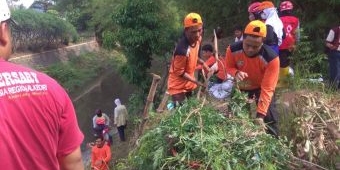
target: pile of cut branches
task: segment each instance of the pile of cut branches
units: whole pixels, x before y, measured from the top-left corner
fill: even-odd
[[[333,169],[335,168],[339,158],[340,152],[339,146],[340,142],[340,101],[336,102],[333,102],[327,99],[319,93],[297,93],[292,102],[293,108],[293,112],[295,117],[292,123],[292,128],[294,132],[291,140],[294,145],[294,155],[301,159]]]
[[[235,117],[227,118],[212,107],[204,101],[190,100],[187,103],[173,111],[161,119],[160,123],[155,127],[148,130],[140,139],[137,146],[134,151],[130,153],[128,162],[132,169],[222,169],[226,170],[231,169],[286,169],[290,158],[290,150],[283,139],[278,140],[263,132],[263,129],[255,125],[247,118]],[[150,118],[149,122],[152,122],[152,118]]]

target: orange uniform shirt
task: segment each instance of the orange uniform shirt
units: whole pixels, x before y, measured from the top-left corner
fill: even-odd
[[[195,70],[197,65],[200,45],[201,39],[200,37],[200,40],[196,42],[195,46],[191,46],[185,37],[186,36],[183,36],[177,45],[172,59],[170,68],[169,72],[168,85],[168,91],[170,95],[172,95],[180,93],[193,91],[197,86],[195,83],[185,79],[182,74],[186,73],[188,74],[192,77],[194,77]]]
[[[99,147],[95,146],[92,148],[91,159],[91,167],[95,167],[99,170],[109,170],[109,162],[111,159],[111,151],[109,146],[105,144],[104,145],[102,148],[97,148]]]
[[[276,86],[278,80],[280,64],[279,62],[279,58],[275,52],[267,45],[263,45],[262,49],[260,50],[259,55],[251,58],[246,56],[243,51],[242,41],[241,43],[236,43],[229,46],[226,51],[226,69],[228,74],[235,76],[237,71],[242,71],[247,73],[249,76],[239,83],[239,88],[242,90],[248,90],[261,89],[261,93],[257,107],[257,112],[267,115],[266,114],[269,106]]]

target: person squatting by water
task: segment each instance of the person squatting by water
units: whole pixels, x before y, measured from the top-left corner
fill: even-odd
[[[95,114],[92,120],[93,120],[93,128],[95,132],[95,136],[98,136],[103,135],[105,141],[108,142],[109,145],[111,145],[113,141],[111,134],[109,133],[110,125],[109,127],[110,120],[108,116],[104,113],[103,113],[101,109],[96,109],[95,112]]]

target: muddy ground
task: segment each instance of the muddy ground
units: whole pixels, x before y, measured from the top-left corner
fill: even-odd
[[[78,94],[71,95],[77,114],[78,120],[79,125],[85,136],[85,138],[82,147],[84,159],[86,162],[89,158],[89,150],[86,146],[86,144],[94,140],[93,136],[92,125],[92,118],[94,115],[94,111],[99,108],[108,115],[113,118],[114,99],[119,98],[123,104],[129,107],[128,102],[130,95],[134,92],[135,88],[132,86],[125,83],[121,77],[117,72],[112,69],[108,69],[102,74],[94,80],[85,87],[80,90]],[[113,150],[113,160],[126,157],[129,151],[129,146],[128,142],[120,142],[119,138],[116,132],[113,137],[114,142],[112,146]],[[131,133],[126,133],[128,139],[130,137]]]

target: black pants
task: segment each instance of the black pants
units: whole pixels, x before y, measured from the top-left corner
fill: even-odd
[[[331,87],[334,87],[340,89],[340,51],[335,50],[331,50],[328,54],[329,68],[330,81]]]
[[[291,58],[292,54],[288,49],[283,49],[285,50],[279,50],[280,67],[280,68],[284,68],[289,66],[291,62],[290,56]]]
[[[275,100],[275,94],[274,94],[271,101],[269,108],[268,108],[266,116],[264,118],[264,122],[268,125],[267,132],[269,134],[271,134],[277,138],[278,138],[279,133],[278,130],[277,122],[278,124],[278,113],[276,107]],[[253,90],[247,90],[241,91],[248,93],[248,97],[250,98],[254,98],[255,97],[256,104],[258,104],[258,100],[260,96],[261,91],[260,89],[257,89]]]
[[[121,126],[117,127],[118,133],[121,141],[125,141],[125,132],[124,132],[126,125]]]
[[[191,91],[189,92],[185,92],[172,95],[172,101],[175,107],[177,106],[175,105],[182,105],[184,100],[187,98],[190,98],[192,96],[192,92]]]

